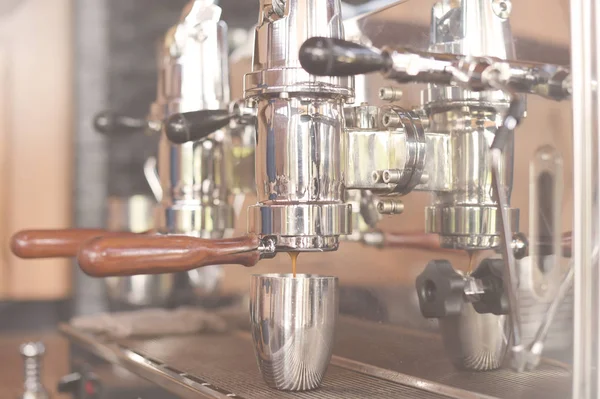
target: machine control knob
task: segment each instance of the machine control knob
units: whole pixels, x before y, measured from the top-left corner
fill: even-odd
[[[132,133],[144,129],[148,127],[148,122],[144,119],[136,118],[122,115],[109,111],[102,111],[94,117],[93,125],[95,130],[100,133],[109,135],[123,133]]]
[[[440,318],[458,315],[461,313],[464,302],[465,279],[462,275],[455,271],[450,262],[443,260],[435,260],[428,263],[424,271],[416,278],[416,286],[421,312],[425,318]]]
[[[75,372],[62,377],[57,384],[57,391],[60,393],[67,393],[73,395],[74,398],[81,399],[96,399],[101,397],[101,385],[99,380],[94,373],[82,371],[83,372]]]
[[[508,314],[510,309],[508,299],[504,289],[503,274],[504,265],[502,259],[497,259],[485,258],[471,275],[474,278],[479,280],[485,292],[479,296],[479,300],[473,302],[473,306],[476,311],[481,314],[490,313],[497,315],[503,315]]]
[[[212,133],[227,126],[231,120],[236,116],[228,110],[202,110],[198,111],[176,114],[170,116],[165,123],[165,130],[167,138],[174,144],[182,144],[187,142],[200,140],[205,138]]]
[[[299,53],[299,60],[302,66],[308,73],[319,76],[350,76],[380,71],[385,70],[391,67],[392,61],[388,55],[376,49],[340,39],[323,37],[313,37],[305,41],[301,47]]]

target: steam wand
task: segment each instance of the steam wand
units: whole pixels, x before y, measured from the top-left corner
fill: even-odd
[[[561,66],[502,60],[494,57],[476,57],[442,53],[423,52],[403,48],[393,49],[380,49],[369,47],[339,39],[313,37],[304,42],[300,50],[300,63],[307,72],[319,76],[346,76],[379,72],[385,77],[400,83],[429,83],[461,87],[474,91],[496,90],[499,83],[510,92],[534,94],[554,100],[564,100],[571,96],[571,75],[569,70]]]

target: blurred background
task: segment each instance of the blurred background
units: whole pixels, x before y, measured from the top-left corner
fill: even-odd
[[[109,203],[137,196],[153,197],[143,173],[143,165],[147,158],[156,154],[157,137],[150,137],[141,132],[129,135],[102,136],[93,130],[92,120],[99,111],[109,109],[144,119],[156,93],[156,44],[177,20],[187,0],[0,0],[0,183],[2,187],[0,198],[0,255],[0,359],[7,353],[19,357],[15,344],[24,340],[21,331],[53,331],[58,323],[77,315],[97,313],[108,309],[105,281],[87,277],[69,260],[24,261],[11,255],[7,243],[12,233],[23,228],[101,227],[108,225]],[[521,231],[528,231],[528,163],[532,153],[547,142],[560,149],[565,163],[565,197],[563,226],[570,231],[571,219],[572,155],[570,105],[532,99],[529,104],[529,116],[517,134],[513,205],[521,209]],[[298,262],[301,272],[319,271],[337,275],[346,285],[361,284],[393,287],[401,282],[411,285],[431,256],[418,250],[382,251],[345,243],[340,251],[325,256],[303,255]],[[512,23],[514,34],[537,50],[540,61],[545,55],[554,63],[569,64],[568,0],[514,1]],[[232,98],[240,98],[242,77],[250,65],[246,49],[251,41],[251,29],[257,18],[258,0],[220,0],[224,18],[229,26],[231,52],[237,55],[231,67]],[[290,261],[281,255],[249,271],[237,266],[227,268],[220,289],[223,294],[232,295],[245,291],[250,273],[287,269]],[[428,194],[410,194],[405,203],[407,211],[404,215],[383,221],[382,228],[413,231],[424,224],[423,205],[428,199]],[[432,1],[412,0],[402,13],[381,16],[416,28],[418,39],[426,39]],[[56,379],[68,371],[68,357],[54,357]],[[348,0],[347,13],[359,12],[366,1]],[[417,89],[405,91],[406,104],[418,104]],[[20,379],[20,368],[13,374],[0,372],[0,387],[4,379]],[[467,256],[455,255],[456,264],[466,263]],[[246,204],[254,203],[254,198],[246,198]],[[246,230],[243,220],[238,230]],[[530,60],[532,54],[520,54]]]

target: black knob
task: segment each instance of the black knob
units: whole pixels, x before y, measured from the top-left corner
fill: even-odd
[[[173,143],[178,144],[182,144],[191,141],[196,141],[205,138],[212,133],[228,125],[234,115],[227,110],[204,110],[186,113],[175,114],[168,118],[165,124],[165,130],[167,138]]]
[[[428,263],[424,271],[416,278],[416,287],[421,311],[424,317],[429,318],[440,318],[451,316],[459,315],[462,310],[464,302],[463,298],[465,286],[465,281],[464,277],[454,270],[450,262],[443,260],[435,260]]]
[[[503,119],[502,123],[497,130],[492,144],[492,149],[499,149],[500,151],[504,151],[507,143],[511,136],[510,133],[520,124],[526,113],[526,101],[524,96],[520,95],[514,94],[510,102],[509,107]]]
[[[101,397],[102,391],[102,387],[100,382],[96,375],[90,372],[81,371],[83,372],[74,372],[63,377],[58,381],[57,390],[60,393],[65,393],[72,394],[74,398],[83,399],[97,399]]]
[[[103,134],[110,134],[129,133],[138,131],[147,127],[147,120],[120,115],[110,111],[102,111],[95,116],[93,124],[96,131]]]
[[[504,289],[504,282],[503,278],[504,264],[502,259],[493,259],[487,258],[482,261],[475,271],[470,275],[474,278],[480,280],[484,289],[484,293],[480,295],[479,300],[473,302],[473,307],[477,312],[482,314],[491,313],[497,315],[503,315],[508,314],[510,309],[508,299]]]
[[[369,73],[386,70],[391,66],[391,60],[387,53],[382,53],[377,49],[371,48],[355,43],[339,39],[320,37],[314,37],[305,41],[301,47],[299,53],[299,59],[302,66],[305,70],[311,74],[319,76],[350,76]]]

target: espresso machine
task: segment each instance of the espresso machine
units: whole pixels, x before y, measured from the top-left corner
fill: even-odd
[[[162,226],[155,234],[92,234],[77,241],[77,249],[59,256],[76,256],[80,267],[91,276],[104,277],[181,272],[214,265],[235,264],[251,267],[282,252],[307,253],[326,258],[348,244],[384,248],[397,245],[430,250],[429,260],[421,265],[404,300],[384,305],[398,309],[417,307],[422,325],[411,329],[375,318],[373,307],[360,316],[354,308],[364,297],[341,298],[336,340],[328,373],[320,390],[297,393],[272,390],[261,383],[248,331],[241,329],[224,334],[106,341],[65,324],[63,334],[107,362],[117,364],[180,397],[327,397],[470,398],[599,397],[592,373],[595,355],[588,353],[598,332],[593,314],[593,265],[598,264],[593,225],[597,182],[593,173],[595,117],[592,106],[595,95],[589,56],[592,49],[591,4],[572,0],[573,70],[558,62],[523,50],[524,42],[513,37],[510,21],[514,5],[508,0],[441,0],[432,5],[428,27],[411,36],[409,24],[399,23],[390,40],[371,37],[368,20],[393,29],[394,22],[382,18],[394,9],[423,6],[402,1],[344,22],[339,0],[260,0],[251,71],[244,75],[244,98],[161,108],[147,125],[162,128],[160,159],[185,159],[185,147],[192,153],[237,128],[253,137],[256,204],[247,208],[247,234],[238,237],[192,233],[180,224],[191,219],[179,211],[195,198],[169,180],[184,168],[159,169],[163,189]],[[573,98],[576,149],[586,156],[576,160],[575,199],[582,212],[575,217],[574,232],[564,232],[562,221],[563,159],[554,147],[539,147],[529,163],[529,230],[522,232],[520,210],[510,205],[515,177],[515,138],[524,119],[535,117],[530,105],[566,103]],[[427,193],[428,203],[422,203],[424,230],[414,235],[391,235],[375,227],[384,218],[398,220],[414,210],[404,205],[415,193]],[[188,14],[174,31],[172,45],[192,26],[199,28],[207,21]],[[12,249],[38,248],[30,233],[21,234]],[[418,90],[420,100],[409,103],[402,91]],[[445,254],[465,253],[462,264],[447,260]],[[211,189],[201,194],[225,201],[204,178]],[[191,9],[213,3],[207,0],[190,2]]]
[[[140,119],[109,111],[100,112],[92,121],[97,132],[107,135],[127,134],[142,130],[149,136],[159,137],[158,158],[150,157],[144,165],[144,174],[157,202],[153,215],[146,215],[142,224],[155,227],[144,231],[134,227],[135,234],[128,234],[129,226],[120,219],[124,211],[114,198],[109,201],[109,229],[27,230],[14,236],[11,244],[14,252],[20,257],[74,257],[82,243],[94,237],[109,235],[124,236],[141,234],[162,235],[184,235],[207,238],[220,238],[229,236],[233,233],[236,210],[246,194],[253,190],[253,160],[254,144],[252,127],[232,124],[212,132],[202,139],[174,145],[167,137],[168,133],[163,121],[171,114],[196,110],[217,110],[230,105],[228,61],[227,27],[220,19],[220,8],[212,2],[189,2],[182,14],[180,21],[168,31],[157,47],[158,91],[147,118]],[[216,266],[207,268],[187,271],[187,280],[199,296],[209,295],[218,288],[221,267]],[[128,285],[127,279],[107,279],[109,294]],[[160,293],[156,302],[149,299],[149,303],[164,303],[171,293]],[[167,281],[166,276],[163,285],[174,286],[173,278]],[[210,62],[211,68],[203,68]],[[143,204],[144,212],[148,205]]]

